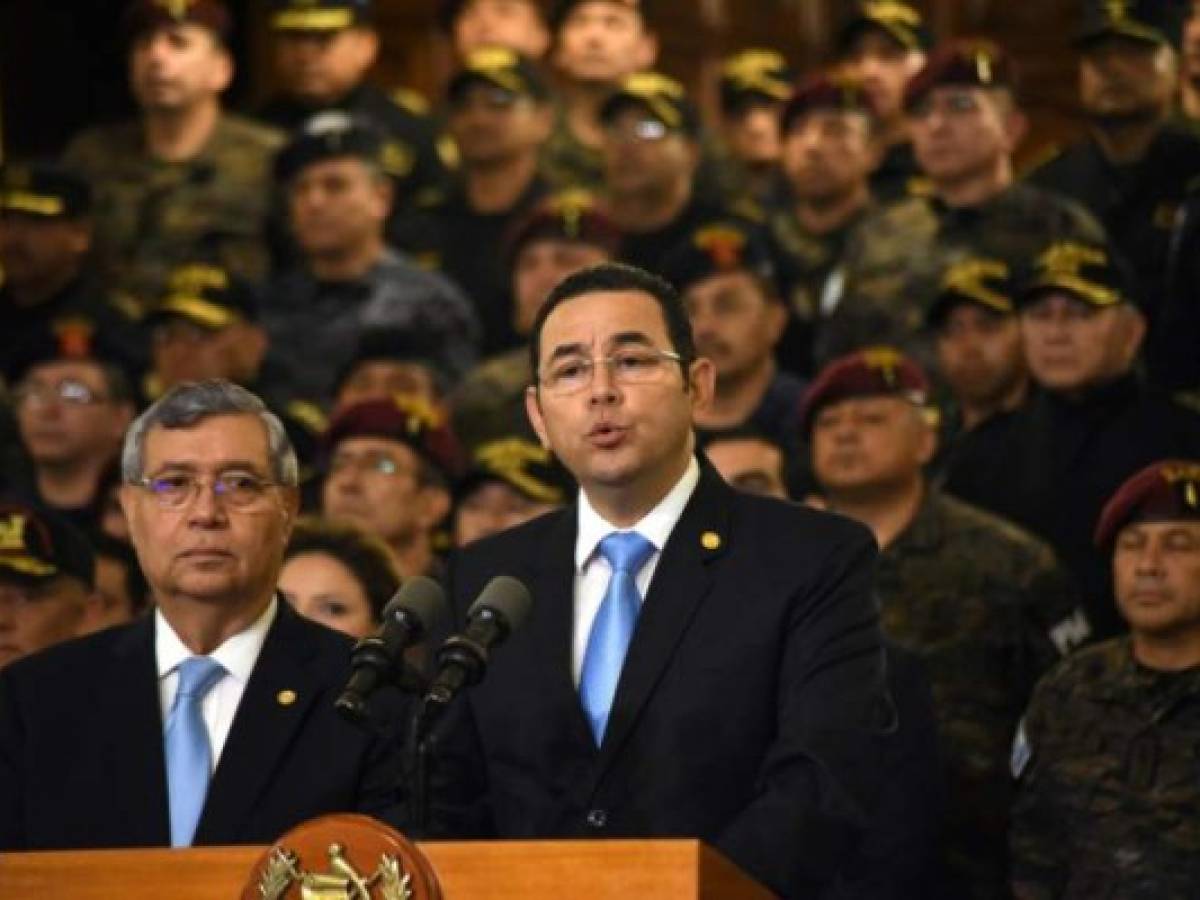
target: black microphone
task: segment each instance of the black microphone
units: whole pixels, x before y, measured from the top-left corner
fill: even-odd
[[[487,669],[489,649],[499,645],[524,622],[532,606],[532,595],[522,582],[510,576],[498,576],[490,580],[467,613],[467,622],[463,633],[451,637],[444,642],[437,655],[437,673],[425,697],[426,703],[439,707],[445,707],[462,688],[479,683]]]
[[[403,669],[403,650],[421,641],[428,634],[444,628],[448,618],[448,610],[443,590],[437,582],[425,576],[416,576],[405,580],[383,611],[382,624],[375,634],[360,640],[351,653],[352,673],[345,688],[334,704],[342,715],[356,722],[366,721],[368,713],[366,700],[378,688],[389,681],[393,672]]]

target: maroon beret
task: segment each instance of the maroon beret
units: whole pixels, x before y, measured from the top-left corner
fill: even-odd
[[[1095,545],[1104,551],[1110,548],[1120,530],[1132,522],[1180,521],[1200,521],[1200,460],[1166,460],[1151,465],[1141,470],[1122,484],[1103,509],[1094,536]]]
[[[815,416],[821,408],[835,401],[862,396],[896,395],[922,407],[929,402],[930,383],[922,369],[912,360],[893,347],[879,346],[866,348],[838,358],[831,362],[821,371],[805,393],[800,409],[801,427],[805,435],[810,433]]]
[[[592,245],[615,257],[619,249],[621,233],[590,192],[580,189],[566,189],[550,195],[537,204],[527,215],[516,221],[506,236],[506,245],[509,259],[515,261],[517,255],[526,245],[536,240],[554,240],[569,241]]]
[[[356,437],[371,437],[392,440],[404,443],[450,478],[460,475],[463,467],[461,449],[443,414],[418,398],[404,395],[395,395],[391,398],[370,400],[349,406],[335,416],[324,436],[323,442],[326,454],[331,455],[338,444],[345,439]]]
[[[232,34],[232,21],[229,11],[221,0],[134,0],[126,10],[124,23],[127,35],[131,38],[153,29],[178,25],[193,24],[208,28],[223,42],[227,42]]]
[[[785,134],[798,118],[814,110],[821,109],[862,113],[875,118],[876,111],[871,99],[860,80],[844,74],[829,73],[815,75],[800,85],[781,111],[781,127]]]
[[[904,108],[910,110],[935,88],[949,85],[984,88],[1011,88],[1015,86],[1015,73],[1010,59],[998,45],[990,41],[977,39],[953,41],[931,54],[926,63],[909,81],[905,89]]]

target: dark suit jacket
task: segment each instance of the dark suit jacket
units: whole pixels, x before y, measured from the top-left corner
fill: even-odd
[[[766,885],[789,896],[808,896],[832,879],[867,823],[881,771],[879,734],[892,711],[883,681],[877,611],[871,592],[875,546],[867,530],[841,517],[732,491],[705,462],[699,484],[662,553],[625,661],[603,746],[597,751],[580,706],[571,671],[576,510],[572,506],[467,548],[450,572],[456,611],[460,616],[490,577],[505,572],[525,581],[535,600],[528,622],[493,657],[485,681],[447,715],[435,783],[434,812],[451,835],[470,831],[507,837],[696,836],[713,843]]]
[[[157,682],[153,617],[148,618],[63,644],[17,662],[0,671],[0,848],[33,849],[170,845],[162,720]],[[349,674],[349,642],[344,636],[302,618],[282,600],[239,706],[212,781],[195,839],[195,844],[269,843],[306,818],[337,811],[361,811],[394,821],[399,757],[390,739],[355,728],[336,715],[332,702]],[[294,703],[280,703],[279,694],[287,689],[295,693]]]

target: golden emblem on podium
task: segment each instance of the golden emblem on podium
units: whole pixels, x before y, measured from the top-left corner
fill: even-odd
[[[361,815],[340,814],[322,817],[303,824],[282,837],[261,857],[243,891],[241,900],[440,900],[441,894],[437,879],[427,859],[413,843],[378,821]]]

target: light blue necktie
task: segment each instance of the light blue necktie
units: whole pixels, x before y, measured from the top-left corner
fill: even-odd
[[[226,672],[220,663],[208,657],[192,656],[179,665],[179,685],[167,722],[164,740],[167,775],[172,847],[190,847],[204,804],[211,772],[211,747],[201,708],[203,698]]]
[[[640,612],[641,600],[635,577],[655,549],[648,539],[636,532],[613,532],[599,543],[599,552],[609,563],[613,571],[590,632],[581,669],[580,690],[581,704],[590,724],[598,747],[602,742],[623,663]]]

